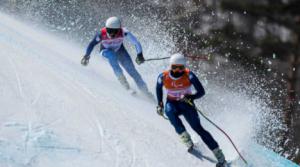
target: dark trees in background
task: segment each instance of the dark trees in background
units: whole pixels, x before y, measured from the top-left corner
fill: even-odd
[[[300,147],[299,101],[300,89],[300,11],[300,2],[296,0],[283,1],[279,0],[273,0],[255,1],[249,0],[245,1],[223,0],[221,3],[222,10],[227,12],[232,11],[236,13],[238,17],[241,17],[241,21],[250,23],[247,31],[242,32],[244,37],[249,36],[247,41],[252,46],[251,50],[255,50],[255,52],[251,51],[245,51],[243,55],[248,57],[253,60],[260,59],[275,59],[279,62],[271,68],[276,71],[283,74],[284,79],[287,81],[287,92],[285,116],[285,122],[289,130],[288,134],[292,134],[294,141],[292,142],[287,142],[287,138],[282,143],[286,149],[295,149]],[[291,155],[294,157],[289,157],[300,163],[300,156],[298,152],[298,155]],[[232,26],[230,31],[240,31],[237,26]],[[230,40],[235,38],[229,36]],[[272,57],[273,54],[276,57]]]

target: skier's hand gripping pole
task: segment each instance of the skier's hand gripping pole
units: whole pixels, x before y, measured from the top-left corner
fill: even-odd
[[[145,60],[143,54],[144,53],[141,53],[137,54],[136,60],[135,60],[138,65],[140,65],[145,62]]]
[[[164,114],[164,107],[162,102],[157,106],[156,110],[157,108],[157,114],[163,117],[164,119],[169,120]]]
[[[89,63],[90,56],[85,56],[87,55],[83,56],[82,60],[81,58],[81,63],[83,66],[87,66]]]
[[[248,164],[248,163],[245,159],[241,154],[232,140],[227,133],[212,121],[206,116],[204,114],[201,110],[198,109],[192,101],[192,100],[187,98],[183,96],[181,100],[182,101],[183,101],[196,109],[205,119],[213,125],[225,135],[229,140],[233,146],[235,150],[236,150],[238,154],[244,162],[247,166]]]

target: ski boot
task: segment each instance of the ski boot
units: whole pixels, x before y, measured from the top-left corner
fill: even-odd
[[[129,84],[127,80],[124,75],[122,75],[118,77],[118,79],[122,86],[132,95],[136,95],[136,91],[130,88]]]
[[[190,136],[187,132],[188,131],[184,131],[184,132],[180,134],[180,136],[181,142],[185,144],[188,149],[188,152],[192,151],[193,149],[194,144],[193,143]]]
[[[142,86],[144,87],[140,87],[140,89],[144,97],[145,97],[156,104],[156,100],[154,95],[150,92],[146,86]]]
[[[153,94],[152,93],[148,91],[149,92],[144,92],[144,95],[152,101],[154,101],[156,104],[156,100]]]
[[[217,148],[213,150],[213,153],[218,161],[218,164],[217,162],[216,167],[226,167],[228,166],[226,161],[225,158],[225,157],[221,149],[219,148]]]

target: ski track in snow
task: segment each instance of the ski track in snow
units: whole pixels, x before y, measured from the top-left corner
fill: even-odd
[[[17,69],[17,67],[13,59],[13,57],[8,57],[9,61],[10,64],[14,72],[17,82],[17,84],[21,99],[25,102],[25,105],[29,106],[31,105],[26,102],[26,97],[23,91],[23,88],[21,80],[19,73]],[[24,142],[24,152],[27,153],[28,144],[30,139],[32,127],[32,124],[30,120],[28,120],[27,127],[26,136]],[[27,160],[26,165],[32,166],[30,164],[34,162],[34,161],[37,156],[34,156]],[[27,116],[29,116],[30,118],[31,112],[30,110],[26,110],[27,112]]]
[[[8,57],[9,61],[10,64],[14,71],[15,76],[17,81],[18,89],[19,89],[20,97],[22,97],[24,100],[24,93],[23,92],[20,78],[15,65],[13,62],[12,58],[10,57]]]

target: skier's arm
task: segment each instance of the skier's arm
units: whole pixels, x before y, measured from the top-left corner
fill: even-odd
[[[157,97],[158,105],[161,105],[163,101],[163,74],[160,74],[158,77],[156,87],[156,93]]]
[[[86,50],[86,52],[85,56],[88,56],[89,57],[93,49],[100,41],[100,36],[98,32],[93,39],[89,44]]]
[[[205,91],[201,83],[196,75],[192,72],[190,72],[189,77],[190,81],[195,88],[196,89],[196,93],[192,95],[191,95],[193,99],[197,99],[202,97],[203,95],[204,97]]]
[[[125,31],[125,36],[128,41],[135,46],[137,54],[143,53],[142,52],[142,47],[140,43],[137,39],[131,32],[127,31]]]

